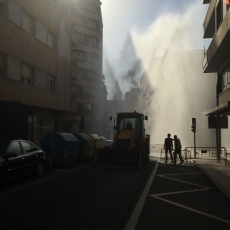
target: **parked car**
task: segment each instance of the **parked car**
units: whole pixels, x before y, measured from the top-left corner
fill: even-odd
[[[27,173],[31,172],[38,177],[42,176],[44,169],[45,158],[45,154],[42,149],[33,143],[29,141],[25,140],[7,140],[3,139],[5,140],[0,140],[0,183],[1,185],[6,178],[18,176]]]
[[[103,147],[107,146],[111,146],[111,145],[113,141],[113,140],[106,139],[105,137],[101,136],[100,137],[102,140],[102,145]]]

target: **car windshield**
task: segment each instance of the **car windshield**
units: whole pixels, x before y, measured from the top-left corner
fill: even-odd
[[[8,145],[10,141],[11,140],[1,139],[0,142],[0,155],[1,155],[5,152]]]

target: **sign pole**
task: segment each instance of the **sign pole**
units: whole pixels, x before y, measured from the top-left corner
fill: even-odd
[[[196,134],[195,136],[196,132],[196,118],[192,118],[192,124],[191,128],[193,129],[191,129],[194,134],[194,156],[196,160]]]

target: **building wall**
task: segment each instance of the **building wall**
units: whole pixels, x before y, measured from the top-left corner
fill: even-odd
[[[78,114],[77,122],[75,120],[74,128],[78,127],[80,123],[80,116],[85,115],[86,127],[85,131],[91,132],[92,131],[97,131],[101,130],[100,124],[102,121],[102,112],[106,102],[107,92],[102,73],[102,47],[103,43],[102,36],[103,26],[100,5],[100,1],[82,1],[78,0],[73,4],[72,15],[72,36],[72,48],[71,57],[72,61],[71,68],[71,79],[72,77],[71,86],[72,90],[71,111]]]
[[[230,101],[230,51],[229,47],[230,37],[230,12],[229,10],[230,6],[226,4],[226,0],[213,0],[208,3],[210,4],[205,18],[204,25],[204,38],[212,38],[210,45],[207,50],[204,60],[203,66],[204,72],[211,72],[217,74],[216,93],[216,105],[220,108]],[[217,146],[222,146],[230,148],[229,142],[230,134],[228,129],[220,129],[216,135],[217,142]],[[208,115],[215,116],[230,115],[230,110],[226,109],[219,110],[211,107],[209,111],[215,111],[208,114]]]
[[[35,128],[34,135],[40,137],[50,130],[63,131],[67,130],[72,131],[76,130],[82,114],[82,107],[90,108],[90,117],[89,122],[91,130],[95,128],[99,118],[97,111],[99,107],[102,92],[106,94],[106,88],[103,81],[102,72],[102,20],[100,8],[100,1],[94,1],[90,0],[86,1],[32,0],[0,0],[0,100],[6,108],[14,101],[18,101],[20,109],[23,113],[23,120],[27,123],[27,117],[33,117],[34,124],[27,125]],[[84,44],[80,43],[76,31],[83,33],[87,38],[88,43]],[[79,81],[84,73],[78,69],[87,71],[88,78],[83,81]],[[25,139],[25,130],[21,131],[21,135],[19,128],[18,136],[22,135]],[[0,118],[2,124],[7,116],[2,114]],[[77,17],[72,16],[74,12],[74,8],[78,13]],[[32,134],[29,127],[28,138]],[[68,118],[70,115],[75,117],[73,119]],[[9,128],[6,124],[5,129]],[[84,58],[83,61],[78,58]],[[20,123],[20,116],[18,120]]]

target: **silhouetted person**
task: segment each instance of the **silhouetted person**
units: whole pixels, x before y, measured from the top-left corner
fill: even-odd
[[[175,148],[174,155],[174,164],[176,164],[177,153],[179,157],[182,164],[184,162],[182,157],[181,154],[181,147],[182,149],[181,143],[179,138],[177,138],[177,135],[174,135],[174,150]]]
[[[171,161],[173,162],[172,150],[173,148],[173,139],[169,137],[172,135],[170,134],[169,133],[167,138],[165,138],[164,146],[165,150],[165,162],[167,162],[167,158],[168,152],[170,153]]]

